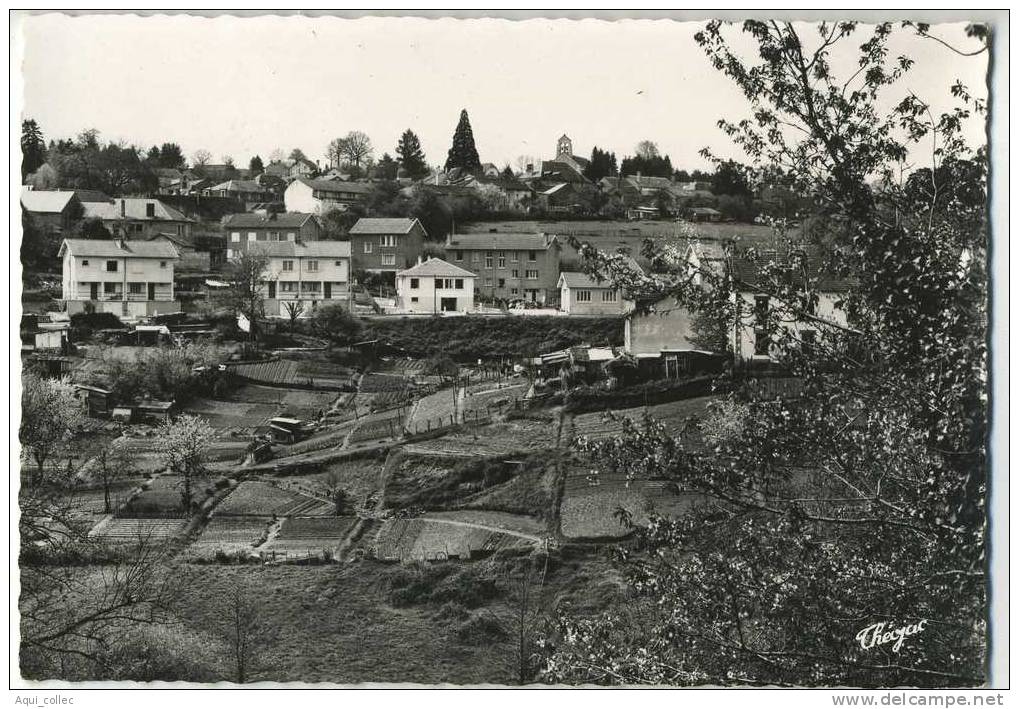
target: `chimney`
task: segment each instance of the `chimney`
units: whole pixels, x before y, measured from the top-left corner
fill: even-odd
[[[417,260],[417,264],[420,265],[423,263],[423,257],[420,255],[418,255]]]

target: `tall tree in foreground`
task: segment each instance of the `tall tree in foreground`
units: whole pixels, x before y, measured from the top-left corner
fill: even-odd
[[[81,404],[75,397],[74,389],[69,382],[43,378],[33,373],[27,373],[22,379],[22,410],[19,437],[24,452],[31,456],[36,466],[32,479],[34,485],[42,483],[45,464],[59,448],[67,438],[75,434],[84,422]]]
[[[238,315],[243,315],[248,321],[250,328],[249,334],[252,340],[257,340],[257,330],[259,321],[265,317],[265,295],[263,289],[264,284],[268,278],[269,258],[258,248],[248,248],[229,262],[224,270],[224,277],[229,286],[220,297],[221,303]]]
[[[418,136],[409,128],[403,132],[396,148],[396,153],[398,161],[409,177],[416,180],[421,178],[428,174],[429,169]]]
[[[635,598],[622,609],[593,617],[563,611],[545,640],[543,677],[551,681],[620,683],[964,686],[984,682],[986,647],[986,310],[985,149],[969,150],[959,134],[964,121],[984,108],[958,83],[951,89],[959,107],[937,117],[918,97],[907,95],[889,115],[878,99],[912,67],[912,58],[889,56],[890,24],[864,30],[853,23],[821,24],[801,37],[799,25],[747,21],[741,28],[758,50],[744,54],[733,48],[725,25],[712,21],[696,37],[715,67],[735,81],[750,103],[753,122],[719,123],[759,170],[783,169],[835,225],[825,267],[851,284],[842,306],[850,318],[848,329],[814,314],[823,285],[795,249],[780,258],[734,247],[731,257],[757,262],[757,287],[774,305],[759,320],[782,364],[803,382],[797,399],[776,399],[738,379],[719,381],[727,392],[716,411],[676,433],[651,419],[626,423],[622,435],[602,442],[578,442],[601,470],[636,478],[654,477],[704,496],[710,503],[677,519],[652,513],[647,524],[634,525],[636,547],[620,555]],[[729,319],[740,272],[703,269],[699,286],[682,263],[676,263],[677,280],[633,284],[672,294],[687,308]],[[774,311],[817,326],[817,340],[809,342],[777,324]],[[857,45],[857,60],[843,77],[829,61],[848,44]],[[620,271],[614,260],[587,247],[583,251],[599,270]],[[905,159],[929,162],[903,185],[898,176]],[[649,244],[649,257],[669,259],[670,249]],[[912,629],[902,643],[884,641],[900,628]]]
[[[21,148],[22,152],[22,182],[26,179],[28,175],[35,172],[46,161],[46,146],[42,132],[35,120],[29,119],[22,122]]]
[[[191,415],[183,415],[171,422],[167,422],[161,427],[156,443],[157,449],[167,468],[181,477],[181,494],[182,508],[187,515],[193,509],[193,490],[196,479],[205,473],[205,458],[208,447],[215,435],[213,430],[204,418]]]
[[[257,154],[251,158],[249,162],[249,171],[252,178],[262,174],[264,171],[264,165],[262,159]]]
[[[445,165],[445,169],[460,168],[467,170],[475,170],[480,168],[480,161],[467,111],[463,109],[460,115],[459,121],[453,136],[452,144]]]

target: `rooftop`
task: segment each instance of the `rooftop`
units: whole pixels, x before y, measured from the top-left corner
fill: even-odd
[[[328,258],[349,258],[351,254],[350,241],[322,241],[296,242],[282,241],[278,242],[268,241],[266,242],[255,242],[248,250],[257,250],[271,257],[313,258],[317,257]]]
[[[401,218],[360,218],[351,228],[349,233],[353,235],[398,234],[405,234],[410,232],[415,223],[419,223],[417,219]]]
[[[24,189],[21,196],[21,204],[26,211],[38,213],[62,213],[75,196],[74,191],[45,191]]]
[[[325,192],[366,194],[372,190],[371,184],[358,182],[348,182],[337,180],[326,180],[303,178],[298,178],[295,182],[302,183],[317,191]]]
[[[472,278],[476,277],[476,274],[437,258],[432,258],[405,270],[399,271],[396,276],[425,277],[449,277]]]
[[[310,219],[315,218],[311,213],[291,212],[277,213],[272,215],[268,215],[249,212],[225,215],[222,222],[225,227],[250,228],[270,227],[277,226],[283,228],[298,228],[302,226]]]
[[[69,250],[74,256],[89,256],[107,258],[148,258],[175,259],[179,258],[178,251],[171,242],[163,239],[148,241],[139,241],[76,239],[65,239],[60,248],[59,255],[63,256]]]
[[[474,250],[478,249],[495,250],[546,250],[556,241],[555,237],[540,233],[500,232],[496,233],[478,233],[450,235],[445,246],[446,250]]]
[[[560,273],[560,284],[564,284],[570,288],[592,289],[591,288],[613,289],[614,287],[610,279],[604,278],[600,280],[584,272],[565,271]]]
[[[138,220],[188,222],[193,221],[176,209],[169,206],[157,199],[145,198],[117,198],[110,202],[88,202],[83,204],[86,217],[108,220],[125,219]],[[148,216],[147,207],[150,204],[154,205],[154,216]]]

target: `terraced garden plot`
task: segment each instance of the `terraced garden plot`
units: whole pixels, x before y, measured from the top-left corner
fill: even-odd
[[[540,537],[546,533],[546,524],[530,516],[487,510],[456,510],[448,511],[430,512],[425,515],[424,519],[435,519],[459,522],[497,528]]]
[[[614,412],[617,416],[629,418],[638,424],[642,423],[645,410],[672,432],[678,434],[688,416],[706,416],[710,402],[717,401],[717,397],[710,396],[690,399],[644,407],[624,409]],[[623,426],[621,421],[609,419],[603,412],[592,412],[573,416],[567,431],[574,436],[582,435],[592,440],[609,438],[622,432]]]
[[[547,448],[555,446],[556,433],[558,426],[558,422],[533,419],[516,419],[510,421],[494,423],[476,428],[453,431],[439,438],[417,442],[407,446],[408,450],[439,454],[488,456],[514,452]]]
[[[524,549],[533,545],[533,541],[508,534],[470,526],[423,519],[395,519],[387,522],[380,531],[374,544],[378,558],[386,560],[465,558],[505,550]]]
[[[413,431],[418,429],[425,430],[429,424],[434,428],[444,425],[449,425],[454,408],[452,389],[445,388],[424,397],[415,405],[410,419],[407,424],[408,429]]]
[[[335,392],[326,391],[298,390],[286,390],[281,402],[280,413],[288,414],[297,418],[308,420],[316,419],[320,413],[328,411],[339,395]]]
[[[189,548],[192,553],[201,555],[213,553],[217,550],[221,550],[229,552],[244,549],[253,549],[256,544],[262,541],[271,522],[270,518],[258,517],[229,517],[214,514],[196,542]]]
[[[316,515],[326,515],[332,513],[334,506],[327,501],[292,491],[279,489],[268,483],[253,481],[244,481],[220,503],[216,510],[217,515],[261,516]]]
[[[298,371],[298,364],[293,361],[280,359],[260,362],[229,365],[230,371],[239,376],[250,381],[276,385],[287,385],[307,381],[307,376],[302,377]]]
[[[236,402],[253,404],[257,403],[268,404],[276,404],[280,403],[286,394],[286,390],[276,387],[272,387],[255,384],[245,384],[232,391],[224,397],[224,400]]]
[[[122,507],[116,514],[120,517],[143,517],[150,514],[175,514],[184,515],[181,493],[181,478],[176,475],[165,474],[155,477],[151,482],[148,487]],[[203,477],[192,481],[192,501],[197,505],[202,503],[206,497],[205,489],[211,480]]]
[[[479,410],[483,411],[503,407],[526,394],[528,386],[526,383],[515,384],[498,388],[497,382],[487,382],[481,387],[470,387],[476,391],[469,391],[464,401],[464,411],[470,411]]]
[[[131,543],[147,540],[167,540],[180,534],[185,528],[187,521],[180,519],[152,519],[112,518],[89,535],[103,541]]]
[[[680,515],[705,501],[704,497],[695,493],[675,492],[669,489],[664,481],[648,480],[636,480],[628,482],[620,475],[600,474],[597,478],[590,476],[586,470],[576,469],[567,477],[560,509],[561,531],[565,537],[576,539],[609,539],[624,537],[629,532],[616,518],[616,511],[621,507],[630,512],[637,524],[646,523],[649,509],[661,514]]]
[[[361,420],[348,440],[352,443],[373,440],[380,440],[392,438],[399,438],[403,433],[404,416],[399,410],[393,415],[378,417],[373,420]]]
[[[356,504],[362,504],[369,494],[375,492],[379,489],[383,461],[370,458],[345,460],[327,464],[320,473],[292,478],[286,478],[309,486],[324,489],[327,481],[331,476],[335,476],[339,484]]]
[[[289,518],[284,521],[276,537],[259,550],[268,553],[281,553],[300,556],[327,553],[333,556],[344,542],[358,520],[354,517],[329,517],[312,519],[308,518]]]
[[[323,431],[317,432],[307,439],[292,445],[278,447],[277,459],[338,447],[342,446],[348,434],[354,426],[354,422],[346,422],[338,426],[331,427]]]
[[[102,487],[91,486],[87,488],[80,488],[69,492],[67,497],[68,503],[77,513],[84,515],[105,515],[104,492]],[[117,509],[126,502],[136,488],[142,484],[145,479],[140,477],[115,480],[110,484],[110,499],[113,510]]]
[[[406,389],[409,384],[408,379],[400,375],[396,374],[368,373],[361,378],[358,388],[360,392],[370,393],[400,391]]]
[[[227,431],[250,432],[255,428],[266,424],[271,417],[275,415],[277,408],[276,404],[238,402],[234,401],[222,401],[210,399],[196,399],[187,408],[187,413],[201,415],[215,429],[222,432]]]
[[[413,392],[409,389],[394,391],[382,392],[372,395],[370,403],[370,408],[372,412],[382,411],[403,405],[408,405],[414,400],[415,396]]]

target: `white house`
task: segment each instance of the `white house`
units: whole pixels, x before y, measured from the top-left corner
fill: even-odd
[[[565,271],[560,273],[558,283],[560,294],[560,309],[569,314],[582,315],[622,315],[633,309],[634,302],[626,298],[624,294],[607,279],[598,280],[583,272]]]
[[[345,211],[351,206],[363,202],[371,190],[371,185],[366,183],[302,178],[297,178],[286,188],[284,195],[284,201],[287,212],[301,212],[322,215],[334,210]]]
[[[70,314],[82,312],[90,301],[98,312],[107,312],[126,317],[135,317],[180,311],[180,304],[174,300],[174,265],[179,257],[177,249],[168,240],[141,241],[65,239],[58,252],[63,262],[62,297]]]
[[[396,273],[397,307],[404,312],[419,313],[471,312],[474,308],[474,294],[476,274],[437,258],[433,258]]]
[[[302,315],[310,315],[320,304],[339,303],[349,306],[350,242],[332,241],[282,242],[257,242],[249,248],[250,252],[261,252],[268,257],[267,276],[263,286],[266,314],[271,317],[290,317],[288,303],[301,303]]]

